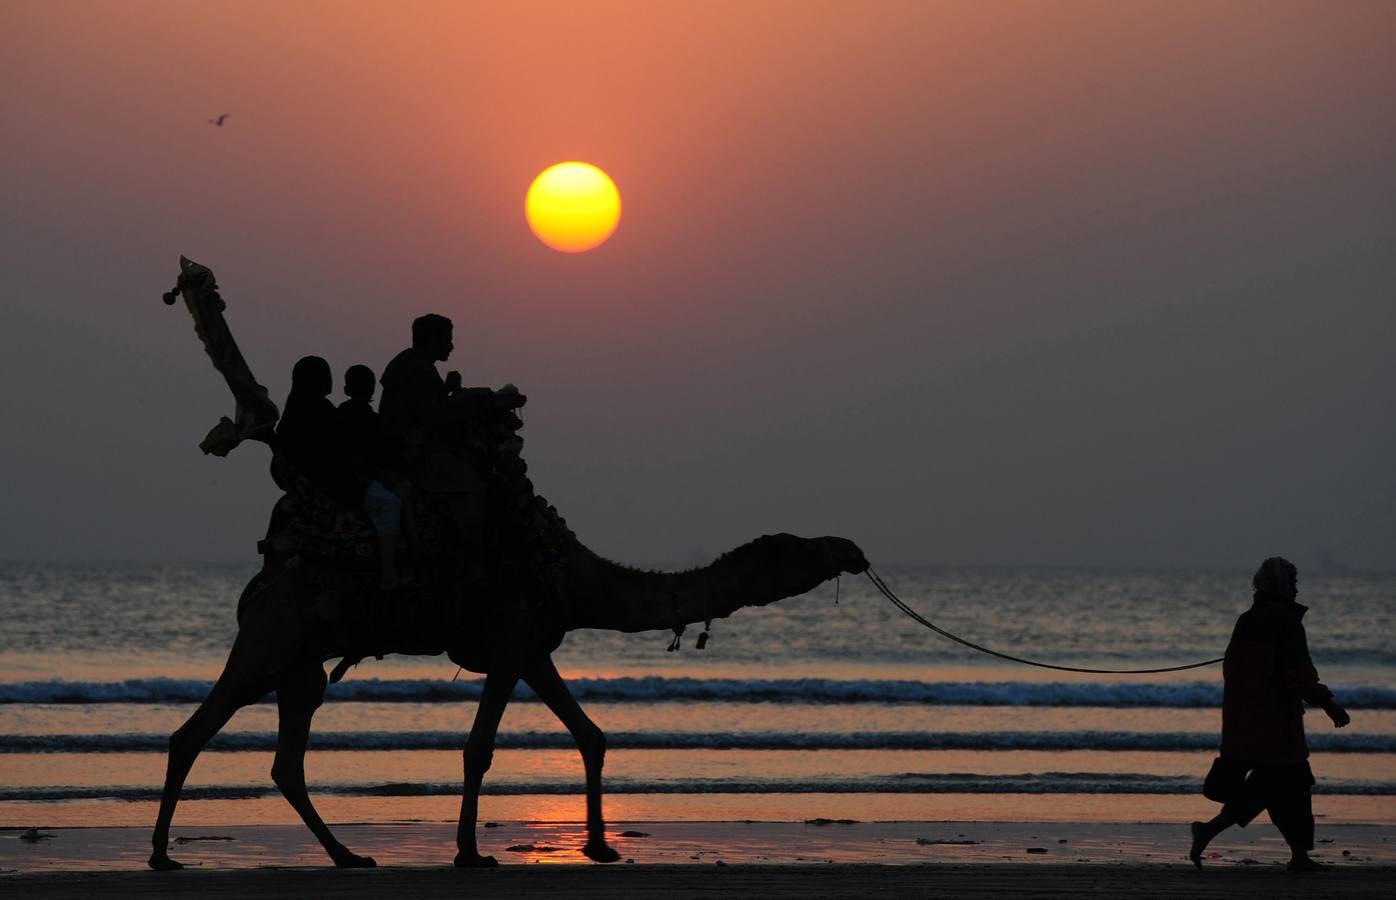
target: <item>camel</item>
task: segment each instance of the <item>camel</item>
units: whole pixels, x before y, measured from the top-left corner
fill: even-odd
[[[549,576],[546,609],[540,611],[536,592],[521,588],[519,597],[490,597],[491,614],[474,613],[461,598],[469,590],[449,566],[422,584],[424,595],[397,603],[377,621],[376,653],[445,654],[455,663],[486,678],[463,754],[463,790],[454,864],[461,868],[496,866],[496,858],[479,853],[475,837],[481,784],[491,764],[497,729],[517,682],[524,681],[576,740],[584,764],[587,840],[582,852],[597,863],[615,862],[620,856],[606,841],[601,797],[606,736],[584,712],[550,658],[570,629],[595,628],[632,632],[669,629],[680,635],[685,625],[724,618],[743,607],[765,605],[804,593],[831,578],[866,571],[869,563],[855,543],[840,537],[802,538],[787,534],[767,535],[732,550],[705,567],[678,573],[643,571],[612,563],[586,548],[554,513],[550,520],[561,547]],[[327,681],[323,663],[361,651],[342,611],[358,601],[342,580],[322,582],[313,602],[306,602],[305,573],[296,568],[294,555],[268,551],[262,570],[249,582],[238,602],[238,632],[223,670],[206,699],[170,739],[167,771],[152,840],[151,869],[182,869],[168,854],[169,830],[184,782],[199,753],[239,709],[275,690],[280,721],[271,778],[338,867],[373,867],[375,860],[352,852],[334,837],[309,798],[303,765],[313,715],[323,702]],[[181,281],[165,297],[167,304],[183,298],[208,353],[233,392],[237,407],[234,419],[223,418],[200,446],[207,453],[223,456],[245,439],[266,441],[279,412],[251,374],[228,329],[211,270],[181,257]]]

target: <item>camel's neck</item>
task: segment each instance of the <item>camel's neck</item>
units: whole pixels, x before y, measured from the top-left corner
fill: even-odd
[[[804,593],[844,571],[860,571],[861,553],[850,559],[846,548],[853,545],[836,538],[805,539],[783,534],[764,537],[733,550],[707,566],[684,572],[673,573],[633,570],[605,560],[578,545],[572,559],[569,577],[570,628],[595,628],[632,632],[667,629],[728,616],[741,607],[763,605]]]

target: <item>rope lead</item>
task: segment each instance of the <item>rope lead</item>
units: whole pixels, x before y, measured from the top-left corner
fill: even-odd
[[[869,579],[881,594],[903,613],[924,627],[949,640],[986,654],[1009,661],[1045,669],[1092,674],[1154,674],[1174,672],[1200,668],[1222,662],[1224,657],[1178,666],[1144,669],[1099,669],[1064,666],[1034,661],[995,651],[962,638],[937,626],[922,616],[896,596],[875,571],[870,566],[866,571]]]

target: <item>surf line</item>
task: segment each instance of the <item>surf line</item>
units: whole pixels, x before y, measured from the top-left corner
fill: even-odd
[[[924,617],[894,594],[870,565],[864,572],[878,591],[901,612],[924,627],[949,640],[988,655],[1025,665],[1060,671],[1094,674],[1158,674],[1182,671],[1210,666],[1224,661],[1224,657],[1170,667],[1139,669],[1103,669],[1065,666],[1031,660],[996,651],[958,636],[936,625]]]

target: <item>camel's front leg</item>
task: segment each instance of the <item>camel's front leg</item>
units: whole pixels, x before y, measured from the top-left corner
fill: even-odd
[[[169,831],[183,785],[196,759],[207,743],[229,720],[239,708],[257,700],[262,691],[245,683],[231,671],[231,662],[213,687],[209,695],[190,717],[170,738],[166,778],[152,839],[153,852],[148,861],[150,868],[160,871],[182,869],[182,865],[168,856]]]
[[[605,735],[587,716],[575,699],[549,657],[534,670],[525,675],[525,680],[535,693],[561,721],[576,741],[584,763],[586,783],[588,840],[582,851],[585,855],[595,861],[605,863],[617,861],[621,855],[606,843],[602,801],[601,777],[606,747]]]
[[[312,717],[322,703],[327,679],[320,663],[310,663],[292,670],[277,686],[279,721],[277,748],[271,774],[275,784],[321,843],[336,866],[350,868],[375,867],[374,858],[354,854],[335,838],[316,810],[307,792],[304,764]]]
[[[463,753],[464,769],[464,784],[457,838],[458,853],[454,862],[456,867],[466,868],[498,866],[494,856],[481,856],[478,851],[476,837],[479,795],[483,778],[491,765],[497,730],[518,679],[517,675],[493,673],[487,675],[473,725]]]

